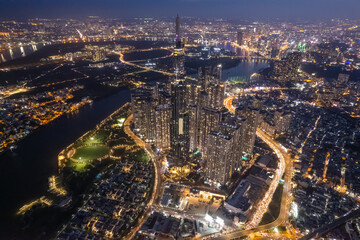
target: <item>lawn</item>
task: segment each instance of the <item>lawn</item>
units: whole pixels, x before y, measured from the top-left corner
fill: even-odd
[[[142,149],[134,153],[133,154],[131,157],[136,160],[140,162],[147,163],[149,163],[150,159],[146,152]]]
[[[79,172],[83,172],[85,171],[85,167],[89,165],[89,163],[87,162],[78,162],[70,161],[68,165],[68,167],[72,168],[76,171]]]
[[[87,137],[86,135],[85,142],[83,143],[88,144],[99,144],[104,143],[107,138],[108,138],[109,134],[107,131],[103,130],[99,130],[96,134],[95,136],[91,134],[90,133]]]
[[[104,156],[109,153],[109,151],[108,147],[102,145],[98,145],[96,146],[85,146],[77,148],[74,155],[73,154],[72,159],[74,159],[78,161],[79,162],[83,162],[86,164],[87,161],[95,160],[96,159]]]

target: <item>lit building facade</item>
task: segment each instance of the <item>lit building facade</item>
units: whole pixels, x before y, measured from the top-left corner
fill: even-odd
[[[156,135],[156,147],[161,151],[166,151],[170,149],[170,125],[172,113],[172,106],[167,104],[162,104],[164,105],[158,105],[155,109],[156,129],[155,127]]]
[[[208,139],[205,157],[206,164],[206,168],[205,170],[207,178],[212,181],[224,185],[229,179],[236,170],[240,170],[242,164],[241,153],[242,146],[241,142],[243,135],[243,126],[241,118],[240,121],[235,120],[231,123],[227,122],[221,122],[218,127],[216,131],[211,131],[208,135]]]
[[[212,108],[211,108],[206,107],[202,108],[200,113],[199,128],[199,151],[203,153],[204,156],[206,153],[206,148],[208,145],[208,137],[209,133],[217,127],[221,119],[221,113],[219,110]]]
[[[255,108],[251,106],[239,106],[235,111],[236,116],[239,117],[244,118],[246,122],[245,126],[243,140],[242,138],[243,144],[243,157],[249,159],[252,155],[254,146],[256,138],[256,130],[258,125],[259,117],[259,109]]]
[[[155,102],[149,90],[140,88],[141,89],[136,89],[132,91],[131,96],[131,103],[134,122],[135,130],[141,138],[145,139],[145,141],[155,141],[155,115],[154,106]]]

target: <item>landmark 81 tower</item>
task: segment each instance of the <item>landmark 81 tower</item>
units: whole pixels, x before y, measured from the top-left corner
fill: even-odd
[[[174,64],[173,62],[175,77],[176,75],[176,81],[179,77],[180,78],[185,74],[184,63],[184,52],[181,39],[180,28],[180,18],[177,14],[177,16],[175,20],[175,42],[176,42],[174,54]]]

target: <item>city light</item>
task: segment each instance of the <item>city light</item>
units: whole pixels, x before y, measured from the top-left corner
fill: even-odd
[[[224,220],[219,217],[216,217],[215,222],[219,224],[221,227],[225,225],[225,224]]]
[[[91,2],[43,4],[36,0],[30,5],[3,4],[0,26],[0,159],[4,163],[0,173],[7,180],[0,182],[2,192],[0,240],[25,237],[32,239],[142,239],[162,237],[174,239],[305,239],[320,238],[349,239],[359,237],[360,191],[359,179],[360,133],[360,37],[359,3],[334,3],[330,9],[314,2],[301,4],[313,11],[306,14],[286,2],[255,6],[241,6],[236,2],[211,7],[210,0],[203,0],[203,4],[191,4],[186,1],[162,4],[163,0],[126,3],[120,4],[113,0],[96,6]],[[170,18],[166,15],[174,9],[180,9],[179,14]],[[291,19],[284,21],[281,12],[284,8]],[[145,8],[149,17],[134,12]]]

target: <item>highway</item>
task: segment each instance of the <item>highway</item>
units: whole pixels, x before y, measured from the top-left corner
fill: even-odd
[[[266,134],[260,130],[257,130],[257,136],[265,142],[276,154],[281,162],[284,162],[285,166],[285,179],[284,177],[285,182],[284,184],[281,202],[281,207],[280,212],[278,218],[274,221],[268,224],[260,226],[245,230],[241,230],[229,233],[215,238],[216,239],[234,239],[249,235],[249,234],[263,231],[271,229],[282,224],[286,222],[288,214],[288,199],[290,195],[291,186],[292,164],[292,160],[289,155],[281,146],[280,144],[273,140]]]
[[[281,206],[279,215],[277,219],[271,223],[260,226],[249,228],[251,229],[241,230],[224,234],[214,238],[217,239],[236,239],[250,234],[267,230],[271,229],[284,223],[287,221],[288,213],[288,205],[291,189],[291,181],[292,173],[293,161],[288,153],[287,153],[285,148],[265,133],[259,129],[258,129],[256,133],[258,137],[268,145],[276,154],[279,159],[279,173],[283,172],[281,168],[286,168],[283,169],[285,173],[283,191],[281,201]],[[225,100],[224,103],[230,112],[234,112],[234,109],[231,103],[232,103],[233,97]],[[261,218],[266,211],[267,207],[270,202],[273,195],[273,192],[267,195],[271,196],[270,201],[267,198],[266,205],[266,209],[260,209],[257,214],[261,214]],[[278,183],[277,178],[273,181],[276,187]],[[251,224],[259,224],[258,220]],[[269,191],[274,191],[270,186]],[[280,177],[283,175],[281,173]],[[256,217],[259,218],[260,216]]]
[[[113,52],[116,54],[120,56],[119,59],[122,63],[132,66],[137,67],[143,69],[147,71],[151,71],[163,74],[171,77],[176,75],[173,73],[166,72],[164,71],[158,70],[144,66],[139,65],[134,62],[138,62],[136,61],[128,61],[124,60],[124,56],[122,52]],[[191,77],[185,76],[186,79],[195,80],[197,80]],[[167,57],[173,56],[173,54],[166,56]],[[157,59],[153,59],[151,60],[155,60]],[[161,58],[163,58],[162,56]]]
[[[144,70],[151,71],[163,74],[169,76],[174,76],[174,74],[172,73],[167,72],[163,71],[156,70],[151,68],[139,65],[129,61],[126,61],[124,60],[124,56],[122,52],[115,52],[115,54],[117,54],[121,57],[119,58],[122,63],[132,66],[144,69]]]
[[[155,178],[154,185],[151,198],[150,199],[143,215],[139,220],[136,227],[133,228],[127,236],[126,239],[133,239],[136,234],[151,213],[152,209],[152,206],[156,204],[160,198],[162,190],[162,183],[161,168],[161,164],[156,155],[149,144],[147,144],[141,139],[132,132],[130,128],[130,124],[133,118],[132,113],[126,120],[124,124],[124,131],[135,143],[146,151],[150,157],[152,162],[154,166],[155,174]]]
[[[259,129],[257,131],[257,136],[265,142],[276,154],[279,159],[279,168],[273,183],[265,197],[263,202],[259,206],[258,210],[255,214],[255,216],[250,225],[250,229],[236,231],[224,234],[214,239],[235,239],[240,237],[247,236],[252,233],[268,230],[284,223],[287,221],[288,211],[288,199],[290,195],[291,187],[292,164],[293,162],[289,155],[283,147],[264,132]],[[129,235],[128,239],[132,239],[151,213],[152,206],[154,205],[160,197],[162,183],[161,170],[160,172],[161,167],[151,147],[133,133],[130,128],[130,122],[134,116],[130,115],[125,122],[124,127],[125,133],[134,140],[136,144],[143,148],[150,156],[154,165],[155,171],[155,178],[154,189],[146,211],[143,217],[138,221],[138,226],[133,229]],[[261,220],[262,216],[266,211],[281,177],[285,172],[285,181],[283,189],[280,212],[278,218],[274,221],[268,224],[260,226],[257,226]],[[124,60],[122,53],[119,53],[121,62],[130,65],[142,68],[149,71],[159,72],[166,75],[173,76],[172,73],[165,72],[156,70],[138,65]],[[234,113],[236,109],[232,106],[232,102],[235,96],[224,99],[224,105],[230,112]],[[269,90],[278,90],[281,88],[270,88],[266,89],[246,89],[246,92]],[[209,238],[213,236],[205,236]]]

